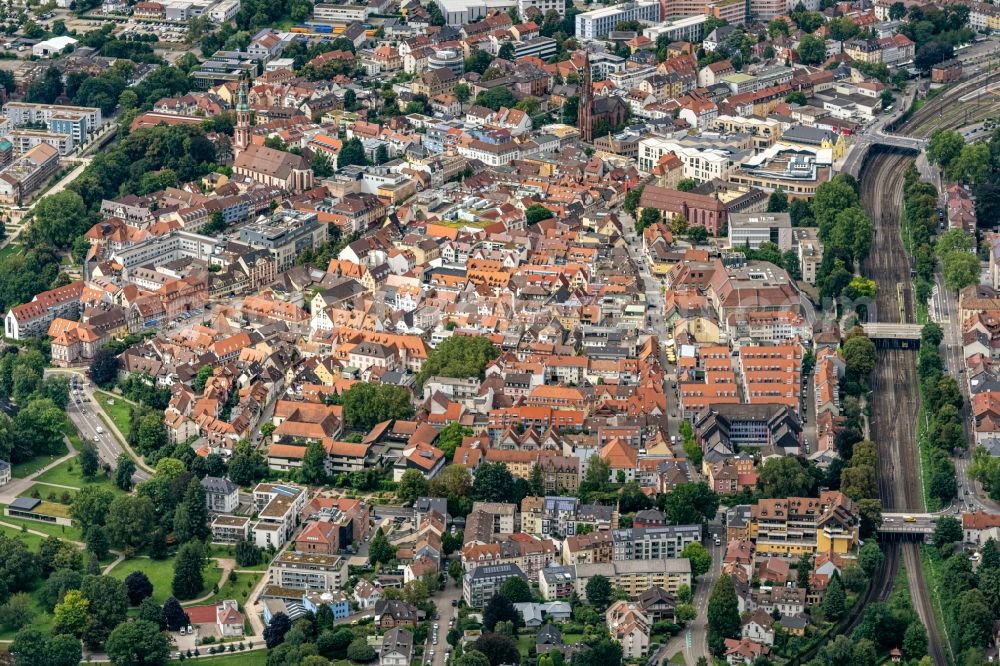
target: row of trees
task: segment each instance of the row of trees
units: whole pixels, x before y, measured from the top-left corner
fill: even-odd
[[[914,282],[916,299],[923,304],[931,297],[934,276],[935,261],[933,248],[934,236],[937,231],[938,218],[936,189],[932,184],[922,181],[916,168],[911,163],[904,176],[903,207],[901,219],[901,228],[903,232],[903,239],[913,257],[916,274]]]
[[[923,326],[917,366],[925,428],[920,433],[921,447],[927,449],[930,479],[928,491],[930,497],[943,505],[949,502],[957,496],[956,476],[952,455],[966,446],[966,442],[960,413],[963,403],[963,398],[955,379],[944,373],[944,364],[939,348],[944,335],[938,324],[930,323]]]
[[[935,549],[929,554],[940,579],[936,588],[944,614],[945,626],[958,663],[973,664],[985,663],[984,651],[990,644],[995,623],[1000,617],[1000,552],[994,539],[987,540],[980,549],[981,560],[975,571],[967,555],[959,545],[963,539],[962,526],[958,519],[949,516],[939,519],[934,535]]]

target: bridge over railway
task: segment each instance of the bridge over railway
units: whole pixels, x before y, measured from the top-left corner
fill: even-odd
[[[922,513],[913,513],[909,514],[899,513],[882,513],[883,522],[878,531],[880,535],[895,535],[899,537],[923,538],[933,534],[940,514]]]
[[[928,140],[919,138],[909,137],[878,131],[865,134],[855,135],[855,140],[841,170],[857,178],[869,150],[873,145],[909,153],[920,153],[926,146]]]
[[[909,349],[919,347],[921,336],[922,326],[917,324],[881,323],[862,323],[861,325],[867,336],[873,341],[877,348],[896,349]]]

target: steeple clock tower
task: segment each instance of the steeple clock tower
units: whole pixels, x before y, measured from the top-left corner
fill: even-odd
[[[585,51],[584,58],[582,82],[582,89],[578,105],[578,128],[581,134],[582,141],[589,142],[593,140],[594,119],[593,116],[593,87],[589,53]]]
[[[236,108],[237,119],[234,135],[235,152],[238,153],[246,149],[250,143],[250,112],[248,102],[248,87],[246,77],[241,76],[238,95],[238,102]]]

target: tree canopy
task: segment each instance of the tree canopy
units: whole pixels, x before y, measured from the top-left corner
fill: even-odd
[[[458,378],[483,378],[486,366],[499,355],[499,351],[489,339],[481,336],[455,336],[447,338],[430,351],[417,376],[417,380],[421,385],[429,378],[435,376]]]

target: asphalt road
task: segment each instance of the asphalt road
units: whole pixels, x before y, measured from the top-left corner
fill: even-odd
[[[683,655],[686,663],[692,666],[697,662],[698,658],[704,656],[711,661],[707,643],[707,613],[708,601],[712,587],[720,575],[722,562],[725,552],[724,527],[712,525],[710,529],[710,535],[704,544],[712,556],[712,565],[710,570],[697,580],[692,603],[697,614],[696,618],[686,626],[684,630],[661,647],[649,660],[650,666],[656,666],[679,652]],[[716,546],[713,539],[717,533],[720,537],[720,545]],[[690,634],[690,647],[688,647],[688,634]]]
[[[82,388],[78,390],[72,390],[66,409],[67,415],[79,432],[82,439],[92,443],[95,447],[101,460],[109,465],[113,470],[116,466],[118,457],[124,450],[117,438],[101,419],[97,412],[101,408],[94,398],[92,387],[88,387],[81,374],[75,372],[58,369],[50,369],[45,372],[64,374],[77,378]],[[138,468],[133,476],[133,482],[137,483],[150,479],[150,474]],[[98,428],[104,431],[99,433]]]
[[[974,446],[974,432],[970,407],[970,397],[967,371],[965,367],[957,302],[955,295],[945,287],[939,271],[936,277],[939,303],[941,307],[941,315],[948,320],[941,324],[944,335],[942,349],[949,374],[955,377],[964,398],[963,406],[960,413],[969,450],[956,457],[955,464],[959,495],[953,506],[958,510],[972,512],[984,510],[994,512],[1000,511],[1000,504],[991,500],[981,486],[969,477],[968,472],[971,452]]]
[[[457,615],[457,609],[451,605],[451,601],[460,599],[462,592],[461,586],[456,584],[450,577],[446,576],[445,589],[438,592],[436,596],[432,597],[440,618],[432,621],[439,626],[437,633],[437,642],[434,641],[435,631],[431,631],[425,647],[423,663],[435,666],[445,666],[446,662],[445,655],[451,649],[446,639],[449,628],[449,621]],[[434,657],[428,662],[430,650],[434,651]]]

